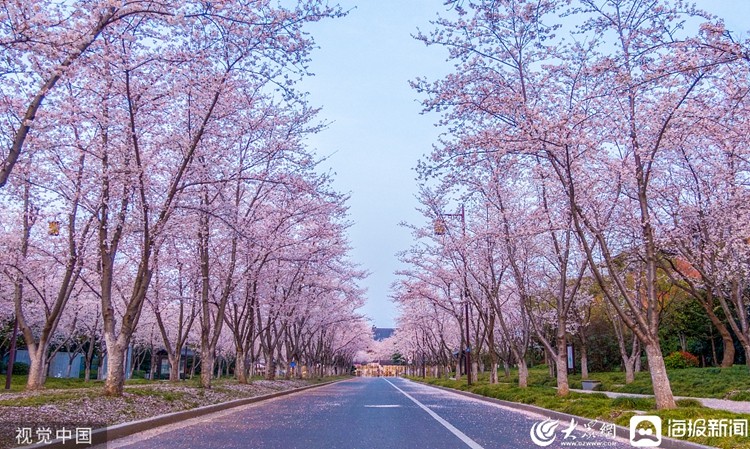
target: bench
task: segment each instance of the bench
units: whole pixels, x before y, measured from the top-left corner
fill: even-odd
[[[601,387],[601,382],[596,380],[582,380],[582,389],[584,390],[591,391],[595,391],[600,389]]]

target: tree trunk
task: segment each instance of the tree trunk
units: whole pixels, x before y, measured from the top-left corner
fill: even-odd
[[[245,355],[241,353],[242,349],[237,347],[237,352],[235,370],[235,376],[239,384],[248,384],[247,368],[246,359]]]
[[[567,347],[564,333],[563,335],[558,335],[556,340],[557,346],[556,350],[557,384],[557,395],[562,397],[569,395],[569,385],[567,367]]]
[[[633,356],[624,360],[623,359],[623,364],[625,371],[625,383],[630,384],[634,382],[635,378],[634,374],[636,357]]]
[[[624,346],[621,349],[621,355],[625,372],[625,383],[630,384],[634,382],[635,378],[635,372],[639,372],[641,348],[640,347],[640,342],[636,336],[633,337],[630,354],[625,351]]]
[[[551,377],[555,377],[555,373],[557,365],[556,364],[556,359],[550,358],[548,352],[544,351],[545,356],[545,360],[544,362],[547,367],[548,371],[548,375]]]
[[[77,355],[77,353],[73,353],[75,354],[75,356],[71,358],[69,353],[68,358],[68,364],[66,369],[66,373],[65,377],[68,378],[72,377],[71,376],[71,374],[73,362],[75,359]]]
[[[581,362],[580,360],[581,368],[581,378],[585,380],[589,378],[588,364],[587,351],[587,347],[585,344],[581,344],[580,348]]]
[[[579,348],[579,352],[581,353],[581,379],[589,379],[589,354],[588,345],[586,345],[586,336],[581,334],[581,344]]]
[[[91,360],[87,358],[85,358],[84,363],[84,382],[86,383],[90,381],[91,369]]]
[[[172,382],[176,382],[180,381],[179,368],[181,360],[181,353],[175,353],[174,356],[170,356],[168,357],[170,365],[170,369],[169,380]]]
[[[731,368],[733,365],[735,356],[735,352],[734,342],[732,337],[728,329],[722,323],[721,327],[717,327],[722,339],[723,351],[723,355],[721,363],[721,368]]]
[[[201,347],[201,387],[207,389],[211,389],[211,383],[212,379],[215,360],[212,351],[205,347]]]
[[[133,350],[131,362],[127,378],[132,379],[136,367],[140,367],[142,360],[139,361],[139,357],[135,351],[136,350]]]
[[[102,348],[101,348],[99,352],[98,367],[97,371],[96,380],[103,380],[104,378],[105,373],[103,367],[104,359],[106,355],[106,347]]]
[[[152,348],[150,357],[149,376],[148,378],[151,380],[154,380],[154,378],[157,366],[157,361],[156,352]]]
[[[99,319],[99,314],[97,313],[96,321],[89,336],[89,345],[84,355],[85,372],[84,377],[84,382],[90,382],[91,369],[93,361],[94,356],[96,352],[96,338],[95,331],[98,327]]]
[[[521,388],[526,388],[528,385],[528,369],[525,360],[521,359],[518,363],[518,367],[519,381],[518,386]]]
[[[680,347],[681,351],[686,352],[687,352],[687,337],[683,332],[679,332],[678,334],[678,338],[680,343]]]
[[[662,352],[658,344],[650,342],[644,346],[648,357],[649,371],[651,377],[657,409],[659,410],[676,408],[676,404],[672,392],[664,363]]]
[[[490,359],[491,370],[490,375],[490,384],[498,384],[498,375],[497,371],[498,365],[498,355],[496,351],[495,338],[494,334],[495,320],[496,315],[492,312],[488,321],[489,323],[487,332],[488,348]]]
[[[710,336],[711,348],[711,355],[712,353],[711,360],[711,365],[713,366],[717,366],[718,360],[718,358],[716,348],[716,344],[715,339],[713,335]]]
[[[37,347],[36,350],[32,350],[32,348],[28,348],[29,357],[31,362],[26,386],[26,390],[38,390],[44,388],[44,384],[46,380],[47,366],[48,368],[46,353],[46,346],[43,351],[41,347]]]
[[[719,333],[722,339],[723,351],[723,355],[721,363],[721,368],[728,368],[733,366],[735,355],[735,350],[733,338],[726,324],[720,320],[714,311],[714,297],[709,287],[706,292],[707,296],[694,295],[703,307],[713,326]],[[712,337],[712,350],[714,365],[718,362],[716,355],[715,343]]]
[[[265,375],[264,376],[266,380],[275,380],[276,375],[275,370],[275,365],[272,358],[267,356],[266,359],[265,371]]]
[[[127,352],[127,345],[123,345],[112,337],[105,334],[105,339],[108,343],[107,358],[107,371],[104,390],[105,396],[122,396],[124,388],[125,376],[125,359]]]
[[[122,396],[125,379],[125,361],[133,334],[137,326],[153,272],[149,267],[150,251],[144,251],[137,273],[133,291],[122,317],[119,332],[115,331],[117,319],[115,315],[112,298],[112,285],[114,266],[111,260],[101,259],[102,264],[107,266],[102,269],[102,303],[104,338],[108,357],[107,374],[105,382],[105,396]]]

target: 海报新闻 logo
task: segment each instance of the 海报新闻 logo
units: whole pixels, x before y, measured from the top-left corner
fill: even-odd
[[[630,444],[635,447],[658,447],[662,441],[662,423],[660,417],[651,415],[644,415],[640,416],[633,416],[630,420]]]

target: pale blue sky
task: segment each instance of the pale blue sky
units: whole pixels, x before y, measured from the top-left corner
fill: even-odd
[[[316,76],[304,82],[303,87],[310,92],[310,103],[323,106],[321,118],[332,123],[325,131],[309,140],[321,156],[332,155],[323,165],[336,173],[334,185],[338,190],[351,193],[350,216],[354,224],[349,232],[353,248],[352,258],[373,274],[362,284],[368,289],[368,303],[361,311],[373,319],[373,323],[380,327],[393,327],[396,313],[388,298],[389,288],[395,277],[393,273],[397,268],[395,253],[408,247],[411,243],[408,231],[398,226],[399,221],[419,221],[414,195],[416,187],[414,168],[420,156],[429,152],[438,135],[437,129],[433,126],[437,116],[422,116],[416,94],[409,86],[408,81],[421,74],[434,76],[447,72],[450,67],[440,49],[427,47],[409,36],[419,27],[426,27],[438,10],[445,10],[440,1],[420,0],[416,1],[370,0],[357,2],[344,0],[340,3],[346,9],[355,7],[345,18],[314,24],[308,28],[321,48],[314,52],[310,69]]]
[[[442,0],[341,0],[344,9],[353,8],[347,17],[313,24],[307,28],[314,36],[320,48],[313,52],[310,70],[317,75],[304,81],[301,87],[310,92],[311,104],[323,107],[321,119],[332,122],[328,129],[309,140],[321,156],[332,155],[323,165],[336,173],[334,186],[340,191],[351,193],[350,217],[354,224],[349,232],[353,247],[352,258],[373,274],[362,285],[368,289],[368,303],[361,309],[378,327],[393,327],[397,311],[387,297],[399,266],[395,254],[409,247],[411,240],[408,230],[397,226],[400,221],[419,222],[421,216],[415,211],[417,186],[414,169],[418,159],[429,152],[440,131],[432,125],[439,119],[434,115],[422,116],[417,94],[409,86],[408,81],[418,76],[436,79],[450,70],[451,65],[445,62],[446,53],[443,49],[425,46],[411,37],[418,27],[424,30],[432,29],[428,22],[445,9]],[[745,32],[750,29],[750,0],[702,0],[695,2],[701,7],[723,18],[730,30]]]

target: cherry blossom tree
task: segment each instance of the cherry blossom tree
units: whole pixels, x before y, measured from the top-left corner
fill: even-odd
[[[430,362],[434,365],[435,377],[448,377],[453,369],[454,355],[460,352],[463,336],[459,324],[462,323],[460,308],[454,303],[450,301],[448,284],[424,282],[434,280],[427,276],[420,277],[414,276],[415,271],[404,271],[405,278],[394,287],[393,299],[397,304],[400,311],[397,330],[393,338],[398,352],[409,356],[411,360],[419,360],[423,366],[422,375],[426,374],[424,365]],[[456,358],[455,377],[460,379],[461,371],[460,359]]]
[[[120,359],[139,316],[151,277],[153,256],[181,195],[192,190],[186,182],[193,180],[188,175],[205,154],[222,149],[220,145],[226,136],[223,126],[243,115],[243,109],[250,106],[245,93],[255,90],[303,64],[311,42],[298,31],[302,23],[333,14],[333,10],[311,1],[289,10],[255,9],[254,5],[228,8],[229,14],[218,5],[199,6],[195,17],[183,23],[186,27],[199,26],[203,34],[189,33],[196,41],[186,41],[180,46],[171,44],[173,35],[163,36],[173,55],[154,60],[151,48],[128,47],[139,40],[126,42],[125,72],[114,72],[120,77],[128,136],[126,143],[133,152],[127,159],[135,176],[125,181],[125,191],[135,192],[133,201],[126,195],[120,197],[120,211],[111,234],[103,221],[99,229],[103,260],[111,260],[120,242],[130,204],[138,208],[140,234],[138,268],[117,337],[107,298],[103,299],[105,332],[110,360],[107,391],[117,395],[121,390]],[[231,273],[235,251],[229,257],[230,274],[225,277],[224,296],[228,296],[233,280]],[[138,23],[137,27],[126,30],[137,39],[145,37],[147,25]],[[147,123],[169,124],[162,133],[152,135],[153,129],[141,125]],[[112,202],[109,178],[104,176],[105,205]],[[162,172],[168,165],[145,165],[168,160],[179,161],[171,171]],[[248,71],[259,59],[267,61],[264,72]],[[197,55],[195,48],[209,42],[219,45],[223,52],[206,45]],[[156,189],[150,184],[157,179],[165,179],[164,187]],[[175,73],[175,78],[167,80],[159,78],[165,73]],[[103,292],[108,289],[108,276],[103,276]],[[171,98],[170,108],[162,109],[166,98]],[[217,43],[212,36],[217,32],[223,32]],[[180,68],[173,67],[176,61],[184,61]],[[256,30],[253,21],[265,24]],[[209,26],[202,18],[214,18]],[[105,264],[102,271],[106,274],[111,268]],[[145,178],[152,171],[160,176]],[[208,238],[203,222],[203,239]],[[183,127],[173,128],[172,123],[180,123]],[[200,197],[206,202],[205,188]],[[204,285],[202,296],[208,294]]]
[[[197,297],[198,271],[195,266],[190,266],[191,257],[186,253],[185,242],[181,242],[172,240],[164,245],[159,251],[169,254],[169,260],[160,259],[157,253],[154,263],[154,281],[148,299],[153,319],[158,329],[163,346],[166,351],[170,366],[169,381],[176,381],[180,380],[179,371],[183,349],[191,335],[191,331],[199,312]],[[151,347],[151,356],[155,357],[153,340],[148,340]]]
[[[13,185],[18,217],[24,216],[22,192],[25,180],[43,181],[38,173],[70,181],[65,196],[75,219],[61,231],[75,234],[79,254],[88,231],[97,237],[98,260],[83,264],[83,258],[69,250],[73,272],[61,291],[70,291],[80,275],[101,299],[103,334],[107,347],[107,394],[122,394],[124,357],[137,327],[156,267],[156,254],[172,231],[171,224],[194,193],[201,199],[201,188],[212,183],[237,186],[230,178],[240,172],[205,171],[209,158],[235,147],[242,138],[251,148],[258,139],[251,125],[232,129],[238,123],[286,126],[291,121],[262,104],[300,102],[302,114],[312,114],[293,85],[304,74],[313,40],[301,28],[307,22],[340,15],[339,10],[322,1],[310,0],[279,7],[261,3],[221,2],[101,3],[11,2],[4,6],[0,43],[10,57],[2,62],[3,145],[0,186]],[[97,283],[80,273],[84,266],[100,277]],[[24,242],[19,242],[17,254],[23,253]],[[299,136],[310,130],[294,130]],[[64,301],[52,311],[64,309]],[[254,153],[262,160],[263,149]]]
[[[50,346],[56,336],[60,322],[64,317],[66,307],[72,296],[80,294],[79,279],[83,270],[86,252],[92,250],[90,243],[93,230],[92,216],[86,212],[82,203],[87,192],[87,184],[84,180],[86,157],[80,140],[70,146],[59,144],[48,153],[38,155],[34,171],[30,165],[23,168],[27,178],[21,186],[14,186],[9,197],[16,204],[20,223],[15,223],[21,231],[15,247],[4,256],[4,272],[14,286],[15,313],[18,318],[19,328],[27,344],[31,365],[26,387],[33,390],[44,387],[50,353]],[[60,214],[66,217],[64,222],[59,221]],[[74,335],[69,335],[68,343]]]
[[[681,19],[711,20],[711,16],[681,4],[635,0],[599,2],[580,0],[568,11],[582,23],[570,38],[555,36],[561,16],[557,3],[520,1],[455,3],[456,17],[437,20],[435,33],[417,36],[427,44],[443,45],[457,65],[456,72],[434,83],[419,79],[413,85],[428,96],[425,109],[443,112],[449,134],[441,142],[440,148],[420,168],[424,177],[439,176],[448,184],[462,185],[464,171],[493,159],[508,160],[519,159],[529,167],[547,173],[556,197],[552,204],[561,204],[567,209],[578,244],[597,283],[624,323],[636,334],[647,354],[658,409],[675,407],[663,361],[659,338],[660,278],[663,228],[659,226],[662,211],[659,200],[669,183],[671,152],[694,131],[689,126],[706,111],[690,106],[707,93],[721,90],[720,69],[744,60],[736,45],[716,45],[722,38],[713,33],[709,39],[700,39],[683,30]],[[633,272],[642,273],[643,289],[635,292],[627,288]],[[634,271],[622,270],[618,262],[623,256],[640,262]],[[701,30],[715,31],[718,27],[711,23]]]
[[[744,184],[747,174],[747,137],[744,131],[748,118],[748,106],[744,97],[747,90],[747,66],[722,70],[715,74],[717,89],[700,93],[688,106],[695,110],[688,132],[670,155],[671,188],[662,189],[664,194],[659,204],[664,214],[658,217],[665,232],[663,245],[666,255],[661,259],[664,271],[676,279],[675,284],[700,303],[710,320],[721,336],[724,348],[721,367],[729,367],[733,364],[735,351],[730,327],[740,341],[746,354],[750,352],[750,343],[743,287],[747,274],[748,229],[747,194]],[[718,308],[722,309],[726,322],[719,318],[716,312]]]
[[[465,292],[463,278],[453,262],[458,262],[458,266],[462,267],[461,261],[455,259],[457,253],[446,249],[443,245],[452,241],[434,235],[432,227],[414,229],[415,239],[425,241],[400,254],[401,261],[411,266],[397,273],[405,279],[395,286],[394,300],[401,305],[404,313],[423,313],[450,318],[449,328],[454,329],[456,335],[441,335],[443,343],[437,343],[442,346],[449,341],[453,343],[448,350],[452,360],[455,352],[455,379],[460,379],[462,372],[466,373],[461,362],[463,356],[462,351],[469,345],[466,341],[465,312],[467,298],[462,298]],[[403,320],[420,320],[419,316],[404,316]],[[431,217],[436,217],[428,208],[425,212]]]
[[[244,52],[253,53],[253,58],[265,57],[281,66],[270,73],[258,73],[262,76],[278,76],[280,86],[292,78],[282,70],[286,64],[304,66],[310,40],[300,32],[300,23],[340,14],[318,0],[301,1],[295,6],[277,9],[268,4],[259,5],[238,3],[232,0],[224,0],[213,3],[172,1],[145,3],[139,1],[107,2],[54,2],[46,0],[36,0],[27,2],[6,2],[0,13],[0,47],[6,55],[0,70],[3,75],[3,150],[0,168],[0,189],[6,184],[21,155],[27,152],[26,144],[39,115],[46,112],[53,114],[60,113],[65,107],[53,98],[60,83],[80,80],[79,68],[88,64],[87,57],[100,51],[99,44],[134,24],[156,31],[149,36],[138,36],[144,42],[164,38],[161,43],[184,41],[184,36],[198,36],[194,32],[208,23],[213,24],[205,29],[208,44],[217,34],[222,34],[232,59]],[[206,56],[198,53],[199,42],[190,49],[197,58]],[[218,53],[217,48],[209,46],[207,51]]]

